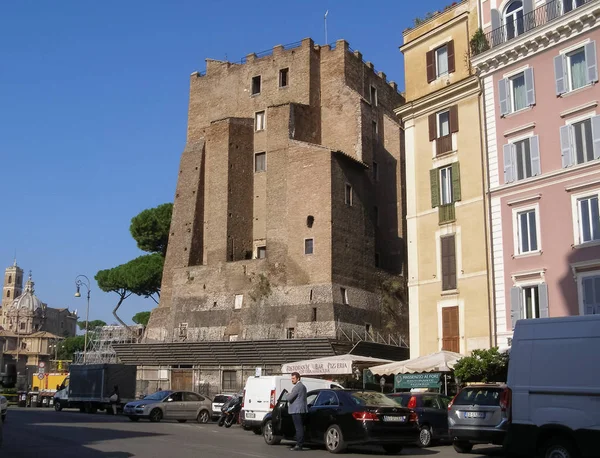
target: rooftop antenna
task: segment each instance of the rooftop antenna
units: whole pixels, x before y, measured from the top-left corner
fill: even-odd
[[[325,45],[329,44],[328,43],[327,28],[327,23],[328,9],[325,13],[324,17],[324,21],[325,39]]]

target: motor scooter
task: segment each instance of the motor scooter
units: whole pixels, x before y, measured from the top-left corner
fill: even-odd
[[[220,427],[224,426],[228,428],[238,421],[242,403],[242,395],[236,394],[229,399],[229,400],[225,402],[221,408],[221,415],[218,421],[218,426]]]

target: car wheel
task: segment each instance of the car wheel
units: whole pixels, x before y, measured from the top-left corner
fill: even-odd
[[[268,445],[278,445],[281,441],[281,437],[279,436],[274,435],[272,421],[268,420],[265,424],[263,428],[263,437],[265,441]]]
[[[432,440],[432,434],[431,430],[429,426],[422,426],[420,429],[418,444],[422,447],[427,447],[431,446]]]
[[[62,406],[60,402],[58,401],[56,401],[54,405],[54,407],[55,411],[60,412],[62,410]]]
[[[569,439],[564,437],[559,436],[551,439],[546,442],[543,447],[542,452],[540,456],[543,458],[574,458],[577,456],[575,447]]]
[[[332,425],[325,431],[325,445],[327,450],[331,453],[341,453],[346,449],[346,445],[344,441],[342,432],[340,427],[336,425]]]
[[[197,422],[200,423],[204,424],[209,422],[210,418],[210,414],[207,410],[203,410],[198,414],[197,418]]]
[[[127,417],[133,422],[135,422],[139,421],[140,418],[138,417],[132,416]]]
[[[455,441],[454,443],[453,441],[453,446],[456,452],[459,453],[470,453],[474,445],[468,442],[460,441]]]
[[[388,454],[397,454],[401,452],[403,448],[403,446],[401,445],[384,445],[383,448],[387,455]]]
[[[156,408],[150,412],[149,419],[152,422],[159,422],[162,420],[163,416],[162,412],[160,409]]]

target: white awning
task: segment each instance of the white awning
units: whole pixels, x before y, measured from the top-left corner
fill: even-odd
[[[445,351],[441,351],[424,356],[403,361],[386,364],[370,367],[372,373],[378,375],[388,375],[416,373],[435,372],[447,372],[451,371],[457,361],[461,359],[463,355],[453,352]]]
[[[294,362],[283,364],[281,370],[283,374],[289,374],[293,372],[298,372],[301,376],[320,375],[353,374],[353,365],[365,365],[389,363],[392,361],[383,359],[361,356],[349,354],[341,355]]]

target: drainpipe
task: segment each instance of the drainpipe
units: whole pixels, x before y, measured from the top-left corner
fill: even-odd
[[[489,251],[490,245],[488,237],[492,238],[487,229],[492,227],[491,220],[491,200],[489,192],[490,174],[487,162],[487,144],[488,140],[485,98],[483,78],[480,76],[478,70],[476,72],[480,88],[479,96],[481,97],[481,103],[478,104],[480,119],[483,123],[482,129],[483,135],[480,136],[481,148],[481,154],[482,188],[484,200],[483,204],[486,259],[487,285],[489,318],[490,341],[490,347],[497,346],[496,312],[495,295],[494,269],[493,262],[490,264],[490,257],[493,257],[493,251]]]

